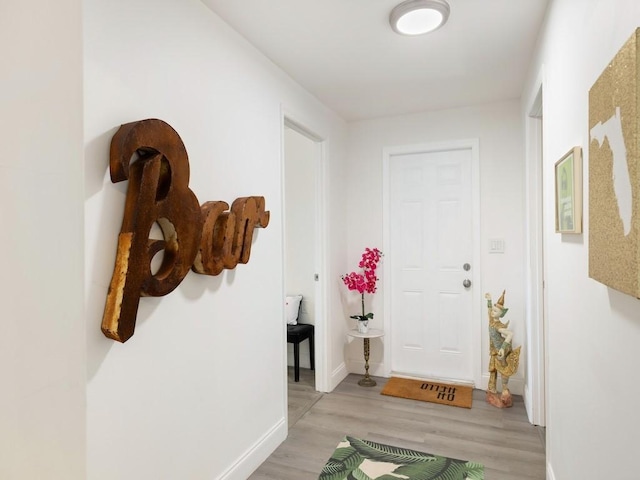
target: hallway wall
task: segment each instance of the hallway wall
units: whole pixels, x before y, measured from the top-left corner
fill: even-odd
[[[350,226],[348,248],[350,263],[355,268],[365,246],[382,248],[383,235],[382,224],[382,168],[384,147],[434,143],[474,138],[479,139],[480,183],[480,260],[481,284],[474,287],[480,289],[482,301],[476,306],[482,326],[482,361],[483,382],[488,379],[488,337],[485,292],[490,292],[495,300],[505,288],[506,299],[514,335],[514,345],[521,345],[525,340],[523,254],[524,161],[522,132],[518,100],[504,102],[356,122],[349,125],[349,163],[348,220]],[[362,372],[362,343],[352,342],[346,349],[346,358],[352,372]],[[375,315],[373,325],[377,329],[383,327],[384,296],[382,280],[378,291],[371,299]],[[381,374],[382,350],[381,345],[371,351],[372,373]],[[505,239],[505,250],[503,254],[488,254],[490,238]],[[523,387],[523,366],[511,379],[510,388],[514,393],[521,394]],[[348,303],[343,309],[344,329],[353,328]],[[384,258],[380,266],[384,273]],[[521,365],[527,362],[521,357]],[[477,387],[485,388],[486,384]]]
[[[603,478],[636,479],[638,439],[640,428],[637,400],[640,396],[640,384],[636,380],[639,361],[640,321],[638,300],[609,288],[588,277],[589,181],[588,91],[622,45],[640,24],[640,4],[635,0],[553,0],[535,57],[532,62],[523,99],[523,116],[527,115],[531,100],[538,88],[537,84],[540,78],[543,86],[544,190],[544,215],[547,231],[545,257],[548,323],[548,407],[547,450],[548,476],[550,480],[575,478],[598,480]],[[554,164],[573,146],[582,146],[584,161],[584,235],[562,235],[554,233]]]
[[[87,367],[87,477],[91,480],[214,478],[244,479],[286,436],[286,361],[283,268],[282,140],[284,111],[326,139],[327,187],[340,189],[345,123],[292,81],[197,0],[115,0],[107,2],[90,0],[84,3],[86,291]],[[200,201],[223,200],[229,203],[240,196],[263,195],[271,215],[269,227],[255,231],[249,263],[214,277],[189,273],[177,289],[165,297],[141,298],[135,335],[123,345],[105,338],[100,331],[102,311],[114,264],[117,235],[120,229],[127,182],[112,184],[108,174],[109,142],[121,123],[156,117],[167,122],[180,134],[189,155],[191,176],[189,185]],[[334,250],[344,242],[340,209],[327,200],[327,213],[332,222],[327,248],[331,259],[341,257]],[[343,362],[330,353],[324,371],[333,371]],[[330,315],[337,296],[330,290],[326,314]]]

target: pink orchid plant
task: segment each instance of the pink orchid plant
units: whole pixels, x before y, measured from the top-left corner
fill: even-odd
[[[361,294],[362,310],[362,315],[353,315],[349,317],[361,321],[369,320],[373,318],[374,314],[370,312],[365,315],[364,294],[368,293],[372,294],[376,292],[376,283],[378,279],[376,272],[377,265],[383,255],[379,249],[375,248],[366,248],[359,263],[359,267],[363,269],[363,273],[352,272],[342,276],[342,280],[349,290],[356,290]]]

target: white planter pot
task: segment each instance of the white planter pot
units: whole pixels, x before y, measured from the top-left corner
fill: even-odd
[[[368,331],[368,324],[369,320],[358,320],[357,323],[358,332],[361,333],[367,333]]]

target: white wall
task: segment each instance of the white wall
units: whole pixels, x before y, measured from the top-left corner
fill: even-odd
[[[0,328],[0,479],[41,479],[80,480],[85,478],[85,401],[83,291],[82,146],[82,59],[81,0],[44,1],[4,0],[0,6],[0,43],[2,47],[2,64],[0,70],[0,216],[2,223],[0,238],[3,260],[0,277],[3,311]]]
[[[350,123],[349,148],[348,191],[347,195],[349,231],[348,252],[351,265],[355,268],[365,246],[381,248],[383,239],[382,220],[382,168],[383,148],[407,145],[432,143],[474,138],[479,138],[480,166],[481,265],[473,267],[481,269],[481,284],[474,287],[497,298],[503,289],[507,290],[506,303],[510,310],[508,315],[514,332],[514,345],[522,345],[525,339],[524,314],[523,240],[524,172],[523,141],[518,102],[514,100],[501,103]],[[489,360],[486,303],[484,299],[478,307],[482,324],[482,371],[487,372]],[[362,372],[362,342],[353,342],[346,347],[347,360],[350,371]],[[382,281],[372,299],[372,311],[376,314],[372,326],[380,329],[383,325],[383,300]],[[382,346],[371,344],[371,373],[381,374]],[[488,241],[491,237],[505,239],[505,254],[488,254]],[[523,370],[522,366],[510,383],[510,390],[521,395],[523,386]],[[345,331],[353,326],[349,316],[354,305],[345,304],[342,318]],[[384,258],[380,266],[384,272]]]
[[[330,189],[340,189],[344,144],[344,123],[274,67],[197,0],[118,0],[84,2],[86,202],[87,402],[88,479],[246,478],[286,435],[286,354],[283,315],[283,223],[281,149],[283,114],[285,110],[326,140],[326,183]],[[263,195],[272,216],[268,228],[256,232],[249,263],[215,277],[189,273],[180,286],[166,297],[141,299],[135,335],[124,345],[109,340],[100,333],[102,311],[114,263],[116,242],[122,216],[126,184],[111,184],[108,174],[109,141],[120,124],[146,118],[161,118],[173,126],[181,136],[189,154],[191,170],[190,186],[201,203],[210,200],[232,201],[239,196]],[[333,202],[327,201],[328,228],[327,257],[338,262],[346,236],[341,228],[343,212]],[[328,315],[334,311],[338,302],[337,289],[329,289]],[[331,354],[322,369],[331,373],[341,361]],[[328,266],[328,276],[337,276],[334,265]],[[333,332],[320,339],[331,345]]]
[[[531,66],[528,84],[523,96],[523,116],[527,113],[527,101],[535,94],[537,77],[543,79],[544,197],[544,214],[547,224],[545,259],[547,293],[549,370],[547,448],[548,478],[560,480],[572,478],[591,479],[611,478],[630,479],[637,477],[636,454],[639,445],[640,417],[637,406],[640,395],[640,384],[637,380],[640,321],[638,300],[608,288],[588,277],[589,188],[588,181],[588,91],[616,53],[640,23],[640,3],[635,0],[554,0],[549,11],[546,26],[542,32],[538,52]],[[554,204],[553,164],[573,146],[582,146],[584,156],[584,234],[579,236],[553,234]]]
[[[291,295],[302,294],[303,300],[300,306],[298,322],[303,323],[315,324],[315,314],[316,300],[315,296],[316,284],[314,277],[316,270],[316,245],[319,234],[316,230],[316,167],[321,147],[313,140],[291,128],[286,127],[284,132],[285,182],[285,293]],[[300,367],[310,369],[309,342],[305,341],[300,344]],[[288,365],[294,365],[293,344],[288,344]]]

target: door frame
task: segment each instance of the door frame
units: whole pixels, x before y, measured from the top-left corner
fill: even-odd
[[[382,164],[383,178],[383,252],[390,252],[390,166],[391,158],[396,155],[427,153],[456,150],[471,150],[471,164],[472,240],[471,278],[473,287],[472,294],[472,305],[482,306],[481,284],[480,219],[480,189],[479,138],[474,138],[439,142],[393,146],[383,148]],[[382,278],[383,284],[384,312],[384,328],[385,332],[383,371],[388,378],[397,372],[392,371],[391,304],[391,268],[383,268]],[[474,364],[472,368],[473,378],[476,388],[482,384],[482,319],[481,315],[485,308],[472,308],[472,357]],[[385,259],[386,263],[390,263],[393,259]]]
[[[326,138],[306,125],[308,124],[298,119],[294,114],[282,107],[281,112],[281,188],[282,202],[280,211],[284,213],[285,199],[285,160],[284,133],[285,127],[290,128],[311,140],[316,144],[317,151],[315,157],[315,208],[314,212],[315,220],[316,239],[314,265],[318,279],[315,283],[314,333],[315,341],[315,390],[325,392],[329,389],[328,349],[329,327],[326,320],[327,290],[326,260],[327,256],[326,199],[325,191],[326,179]],[[283,216],[281,235],[283,239],[282,264],[283,275],[281,288],[283,301],[285,296],[284,281],[286,246],[285,226],[286,221]],[[283,354],[285,368],[287,363],[287,352],[286,329],[283,327]],[[287,368],[283,370],[284,379],[285,399],[288,399],[288,391]],[[287,406],[285,401],[284,409],[286,418]],[[283,302],[283,316],[284,314],[284,300]]]
[[[542,67],[532,88],[530,98],[526,105],[525,115],[526,135],[526,256],[525,263],[527,300],[526,316],[527,340],[527,370],[523,397],[529,420],[534,425],[546,426],[546,421],[548,356],[546,352],[547,338],[547,329],[546,294],[544,286],[545,272],[545,258],[544,209],[543,205],[544,193],[544,137],[543,126],[544,98],[543,94],[544,78],[544,67]]]

